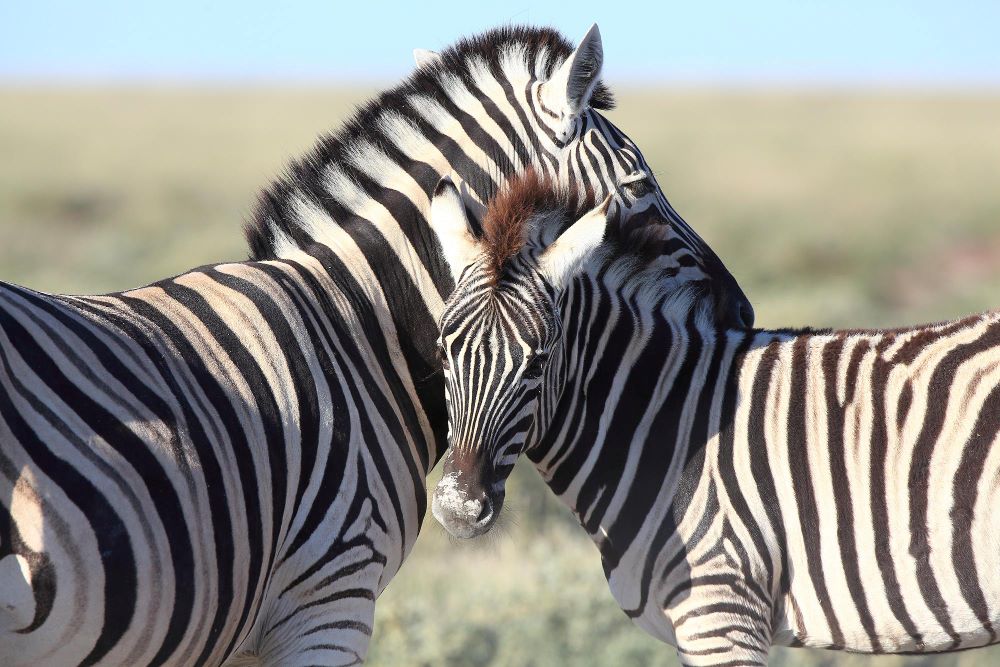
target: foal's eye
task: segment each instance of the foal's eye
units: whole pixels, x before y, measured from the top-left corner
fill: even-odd
[[[543,372],[546,355],[542,354],[537,354],[530,359],[524,372],[524,378],[533,380],[541,378]]]
[[[436,349],[436,355],[442,366],[443,370],[448,371],[450,367],[448,359],[443,344],[439,343]]]
[[[625,188],[633,198],[638,199],[643,197],[652,192],[653,187],[648,178],[629,183],[624,186]]]

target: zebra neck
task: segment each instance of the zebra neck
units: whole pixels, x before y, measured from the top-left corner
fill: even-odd
[[[694,509],[739,503],[741,479],[753,479],[754,493],[768,510],[768,531],[783,532],[782,519],[776,514],[781,498],[796,498],[809,482],[810,461],[848,461],[841,474],[849,475],[853,457],[876,460],[897,448],[907,449],[948,439],[944,413],[954,381],[936,379],[935,373],[961,379],[956,373],[964,362],[983,368],[978,374],[967,371],[971,392],[1000,361],[1000,316],[984,315],[941,324],[889,331],[735,331],[719,334],[699,331],[692,323],[677,325],[662,319],[645,320],[598,308],[599,313],[587,312],[565,318],[564,367],[568,369],[563,390],[545,410],[549,421],[527,453],[550,487],[572,509],[600,549],[609,572],[628,552],[662,548],[675,532],[685,540],[696,532]]]
[[[760,392],[770,379],[778,383],[791,381],[792,367],[782,363],[773,364],[762,386],[752,381],[761,372],[760,355],[767,349],[767,357],[781,358],[817,339],[811,331],[773,330],[717,332],[700,330],[693,321],[675,322],[661,314],[603,299],[595,293],[589,307],[564,311],[565,342],[561,362],[567,371],[562,392],[541,410],[547,423],[527,453],[546,482],[575,515],[602,552],[606,564],[614,564],[634,542],[652,539],[650,532],[668,536],[683,517],[703,470],[708,448],[717,446],[720,438],[732,440],[734,415],[753,390]],[[876,334],[856,333],[855,342],[867,345]],[[807,375],[815,369],[798,367],[797,373]],[[810,363],[821,364],[822,360],[810,357]],[[647,520],[656,516],[655,526]]]
[[[418,132],[415,119],[404,118],[388,109],[356,121],[379,129],[370,136],[395,136],[396,143],[348,136],[327,138],[309,158],[291,166],[291,177],[275,184],[263,198],[249,232],[252,254],[257,259],[292,257],[303,251],[316,257],[357,308],[386,312],[394,331],[372,330],[371,335],[386,335],[405,360],[416,391],[420,410],[426,415],[434,435],[432,467],[446,444],[447,418],[440,362],[435,353],[443,302],[453,288],[453,281],[428,220],[431,197],[442,175],[454,173],[484,202],[503,178],[491,175],[465,153],[476,153],[457,134],[454,118],[423,119]]]
[[[365,161],[352,164],[341,155],[324,164],[297,165],[295,184],[279,190],[280,199],[274,202],[272,220],[278,220],[273,247],[276,255],[291,258],[303,251],[318,260],[339,292],[344,295],[364,326],[358,337],[385,343],[377,362],[390,367],[401,356],[414,397],[414,404],[428,422],[433,442],[427,442],[430,468],[436,463],[446,444],[447,420],[440,363],[435,354],[439,315],[453,284],[426,219],[430,197],[441,173],[447,173],[447,165],[396,164],[381,151],[368,147]],[[432,152],[430,146],[419,148],[424,153]]]
[[[547,424],[527,453],[551,489],[574,513],[600,549],[606,563],[617,561],[619,551],[627,548],[640,531],[662,489],[676,486],[687,461],[697,459],[716,426],[711,409],[719,394],[731,393],[739,370],[733,351],[740,339],[701,334],[691,325],[678,325],[661,317],[647,316],[595,296],[592,306],[563,310],[564,344],[560,361],[567,374],[560,393],[541,409]]]
[[[379,369],[383,387],[391,389],[397,411],[411,422],[411,429],[399,434],[401,442],[411,440],[417,462],[426,474],[437,463],[446,445],[447,417],[440,363],[435,354],[436,320],[430,313],[420,292],[400,271],[398,264],[375,261],[372,254],[337,252],[328,246],[316,243],[305,253],[321,267],[323,276],[314,287],[318,290],[317,298],[328,304],[327,318],[336,328],[348,327],[368,365]]]

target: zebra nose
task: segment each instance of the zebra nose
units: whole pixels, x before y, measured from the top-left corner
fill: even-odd
[[[436,520],[453,536],[464,539],[478,536],[488,531],[495,521],[499,504],[484,491],[470,493],[449,483],[446,477],[435,489],[432,500],[432,513]]]
[[[491,523],[493,516],[493,503],[489,496],[484,494],[484,495],[481,501],[481,509],[475,520],[476,525],[480,525]]]
[[[744,300],[739,304],[737,318],[741,323],[743,328],[749,329],[753,327],[755,319],[755,314],[752,306],[748,301]]]
[[[727,329],[749,329],[753,327],[755,316],[753,308],[748,299],[734,279],[729,276],[729,280],[723,280],[723,288],[715,287],[716,308],[715,317],[718,324]]]

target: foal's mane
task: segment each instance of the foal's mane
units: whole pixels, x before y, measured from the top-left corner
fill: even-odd
[[[560,233],[595,205],[593,194],[588,192],[583,198],[531,168],[511,178],[488,203],[482,223],[483,234],[480,241],[487,260],[487,269],[495,279],[499,278],[508,260],[521,251],[527,242],[530,231],[529,224],[542,224],[555,226]]]
[[[524,248],[532,231],[528,225],[542,225],[556,228],[535,231],[555,233],[546,234],[554,239],[576,221],[596,206],[594,194],[589,190],[582,196],[560,185],[547,176],[529,168],[503,185],[495,196],[489,200],[482,224],[482,236],[480,240],[486,259],[486,267],[495,281],[499,280],[508,261]],[[660,254],[667,225],[648,221],[635,225],[627,225],[620,219],[610,221],[602,246],[605,259],[626,265],[632,271],[644,269]]]

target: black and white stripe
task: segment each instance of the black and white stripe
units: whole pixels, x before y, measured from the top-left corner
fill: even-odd
[[[6,665],[219,664],[227,660],[287,665],[356,663],[365,656],[375,601],[413,546],[426,505],[425,476],[441,455],[446,423],[441,365],[436,356],[437,318],[453,282],[424,217],[440,175],[453,172],[469,185],[472,210],[515,172],[534,166],[580,192],[609,192],[622,174],[643,167],[637,148],[587,103],[608,98],[599,80],[601,39],[593,29],[577,53],[552,30],[502,29],[458,43],[367,106],[337,134],[327,138],[265,193],[247,232],[254,261],[204,267],[138,290],[93,297],[51,296],[0,283],[0,663]],[[746,300],[707,247],[679,222],[676,250],[710,271],[736,311]]]
[[[492,337],[484,367],[531,348],[547,356],[539,381],[514,373],[484,382],[467,355],[453,355],[447,383],[476,385],[448,398],[452,425],[474,420],[484,437],[455,459],[451,473],[461,479],[477,473],[486,489],[501,489],[511,466],[511,450],[525,450],[550,487],[574,512],[599,548],[612,593],[625,612],[652,635],[677,646],[684,665],[765,665],[771,645],[811,646],[870,653],[949,651],[995,643],[1000,615],[1000,583],[994,575],[998,562],[1000,479],[1000,314],[986,314],[948,323],[889,331],[771,331],[718,328],[699,296],[663,283],[663,265],[606,242],[560,288],[530,261],[512,261],[494,284],[477,283],[472,268],[447,302],[441,325],[445,344],[486,329]],[[498,289],[538,295],[524,303],[504,302],[504,327],[488,322],[484,303],[496,304]],[[521,396],[517,410],[492,409],[500,396]],[[554,340],[536,332],[559,331]]]

